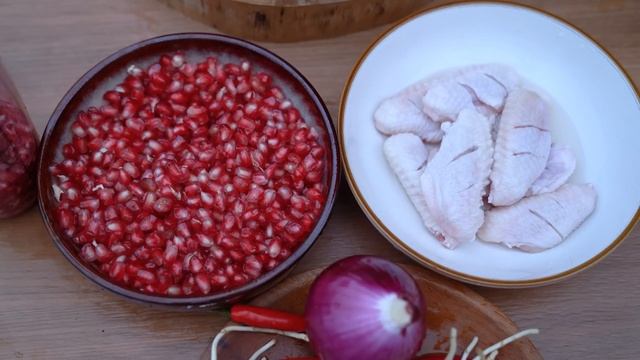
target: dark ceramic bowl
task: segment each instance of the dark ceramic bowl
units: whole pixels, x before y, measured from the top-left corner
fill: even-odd
[[[339,161],[335,131],[329,114],[321,98],[306,78],[285,60],[265,49],[249,42],[235,38],[216,34],[198,33],[183,33],[162,36],[142,41],[120,50],[100,62],[80,78],[65,95],[50,118],[42,138],[38,166],[38,203],[48,231],[62,254],[84,275],[104,288],[130,299],[146,303],[185,308],[218,308],[257,295],[283,278],[298,260],[307,252],[318,237],[326,224],[334,204],[339,176]],[[309,235],[289,257],[275,268],[243,286],[211,295],[194,297],[172,297],[145,294],[113,283],[92,265],[85,262],[78,255],[78,247],[62,232],[53,215],[57,200],[54,196],[52,187],[54,180],[49,170],[51,164],[59,161],[62,157],[62,146],[71,139],[70,126],[78,112],[92,106],[101,104],[101,95],[124,79],[127,67],[133,64],[145,66],[158,59],[160,54],[182,50],[190,61],[196,61],[205,56],[216,56],[224,62],[249,60],[254,68],[265,71],[272,75],[273,81],[298,108],[307,122],[318,130],[327,150],[327,169],[324,179],[328,194],[325,206],[317,222]]]

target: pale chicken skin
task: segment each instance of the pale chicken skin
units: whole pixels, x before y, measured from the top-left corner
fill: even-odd
[[[431,117],[436,122],[451,121],[456,119],[461,110],[468,108],[473,108],[474,104],[474,99],[470,93],[466,88],[452,79],[451,81],[444,81],[430,88],[422,100],[424,106],[423,111]]]
[[[381,103],[374,113],[374,122],[377,129],[382,133],[388,135],[392,135],[404,133],[412,133],[427,141],[436,142],[441,140],[443,134],[440,128],[440,124],[435,122],[424,113],[421,108],[421,99],[425,92],[428,85],[427,81],[424,81],[413,85],[394,96],[384,100]]]
[[[421,178],[422,192],[426,200],[428,210],[431,216],[441,230],[435,234],[445,247],[452,249],[463,243],[473,241],[477,231],[484,221],[483,203],[482,199],[485,193],[492,162],[492,141],[489,121],[475,110],[465,109],[459,115],[455,123],[443,123],[445,133],[439,150],[427,166]]]
[[[512,69],[506,66],[497,64],[488,64],[470,66],[447,72],[436,78],[426,92],[422,100],[423,111],[434,121],[455,121],[460,111],[467,108],[474,108],[483,115],[488,116],[494,115],[502,110],[508,91],[516,88],[519,84],[519,77]]]
[[[594,211],[597,195],[592,185],[566,184],[576,169],[576,157],[569,147],[552,143],[550,128],[550,109],[542,97],[535,92],[523,88],[520,76],[509,66],[498,64],[480,64],[442,71],[414,84],[380,103],[374,114],[374,123],[379,132],[391,136],[383,143],[385,157],[420,216],[424,225],[445,248],[453,249],[476,238],[529,252],[538,252],[554,247],[568,237]]]
[[[495,145],[493,169],[490,176],[491,184],[488,200],[494,206],[506,206],[514,204],[524,196],[535,181],[540,177],[546,166],[551,147],[551,135],[549,129],[549,111],[546,103],[534,92],[523,89],[516,89],[511,92],[506,100],[504,109],[499,122]]]
[[[567,147],[562,145],[552,144],[548,160],[545,168],[540,176],[531,186],[531,187],[527,193],[527,196],[540,194],[554,191],[567,182],[575,170],[576,166],[576,158],[572,151]]]
[[[474,108],[482,114],[488,117],[493,118],[503,105],[507,92],[519,85],[520,80],[517,74],[510,68],[504,65],[496,64],[483,64],[443,71],[410,86],[397,94],[382,101],[374,113],[374,122],[377,129],[385,135],[391,135],[403,133],[413,133],[428,142],[439,142],[442,138],[442,133],[439,122],[456,119],[460,111],[466,108]]]
[[[501,243],[511,248],[516,248],[529,252],[539,252],[556,246],[568,237],[576,228],[582,224],[595,208],[597,195],[595,190],[591,184],[565,184],[555,191],[525,198],[511,206],[494,208],[485,214],[485,222],[478,232],[478,238],[487,242]]]
[[[394,135],[385,140],[383,147],[384,154],[391,168],[399,180],[410,200],[420,215],[425,226],[432,232],[437,233],[439,230],[432,217],[427,206],[425,197],[423,196],[420,183],[420,177],[426,168],[429,152],[427,147],[417,135],[407,133],[403,134]]]

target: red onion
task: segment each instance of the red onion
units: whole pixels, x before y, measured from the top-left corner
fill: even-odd
[[[309,339],[317,355],[323,360],[396,360],[411,359],[418,351],[425,335],[425,326],[424,322],[425,306],[421,292],[413,278],[404,270],[390,261],[371,256],[353,256],[337,262],[322,272],[312,286],[307,300],[305,317],[307,321]]]

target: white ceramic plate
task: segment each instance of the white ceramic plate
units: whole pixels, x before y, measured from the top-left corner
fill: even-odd
[[[640,153],[640,100],[631,82],[619,65],[599,46],[585,34],[558,18],[531,8],[501,3],[467,3],[430,9],[411,17],[381,36],[362,56],[346,85],[341,104],[339,126],[342,153],[348,181],[359,203],[373,224],[398,248],[419,262],[449,276],[468,282],[488,286],[515,287],[540,285],[563,279],[597,262],[618,246],[639,218],[640,190],[640,168],[637,158]],[[444,248],[423,226],[419,216],[386,162],[381,148],[385,137],[375,130],[372,115],[380,101],[428,75],[446,68],[486,62],[498,62],[513,66],[535,89],[542,89],[555,103],[556,119],[552,133],[555,141],[569,145],[578,156],[578,168],[570,181],[593,183],[598,193],[597,208],[590,218],[564,242],[548,251],[532,254],[478,241],[464,245],[453,251]]]

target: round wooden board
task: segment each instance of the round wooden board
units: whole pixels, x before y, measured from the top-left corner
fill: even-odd
[[[454,325],[459,331],[458,343],[465,347],[476,334],[479,338],[478,348],[484,348],[515,333],[519,330],[515,324],[495,306],[468,288],[422,268],[411,265],[402,265],[415,278],[425,297],[427,305],[427,314],[425,320],[427,327],[427,337],[421,353],[429,351],[444,352],[448,349],[449,330]],[[273,289],[253,301],[253,305],[268,307],[296,313],[303,313],[308,291],[313,281],[323,269],[315,269],[287,279]],[[247,360],[254,351],[274,337],[272,335],[249,333],[230,333],[225,336],[220,344],[218,357],[225,360]],[[307,343],[277,336],[277,344],[265,354],[269,360],[278,360],[293,356],[313,355]],[[517,341],[500,350],[499,359],[540,360],[541,356],[530,339],[526,338]],[[207,348],[201,359],[210,359],[210,348]]]
[[[430,3],[432,0],[198,0],[159,0],[192,18],[210,25],[229,34],[255,40],[281,42],[331,37],[366,29],[394,21]]]

